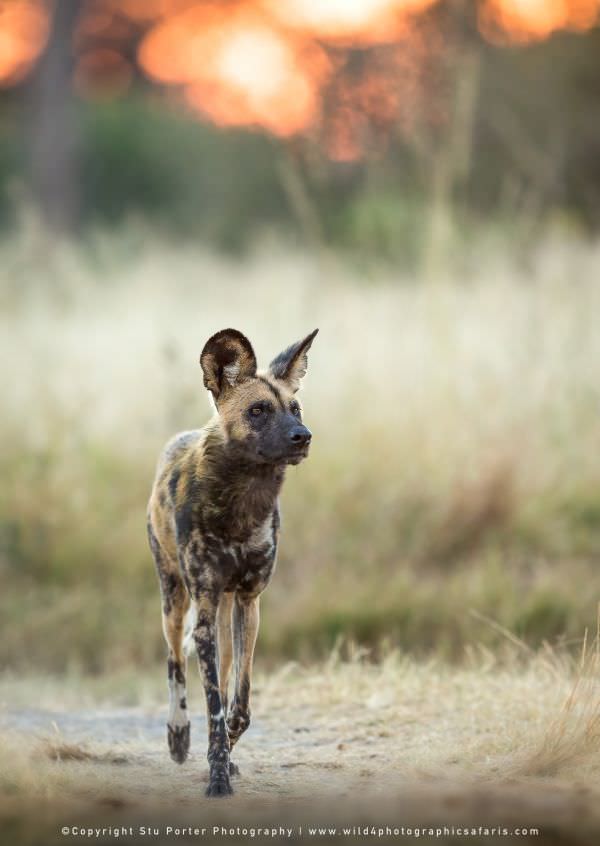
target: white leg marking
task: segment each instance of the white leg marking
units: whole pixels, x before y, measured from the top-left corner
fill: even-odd
[[[187,707],[181,707],[183,702],[186,706],[186,690],[185,685],[178,683],[174,678],[169,681],[169,711],[168,722],[171,727],[179,727],[186,726],[189,722],[187,711]]]

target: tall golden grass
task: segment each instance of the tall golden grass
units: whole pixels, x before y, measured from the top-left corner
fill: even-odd
[[[488,617],[530,643],[575,639],[594,622],[600,584],[597,557],[600,546],[600,286],[600,245],[554,237],[517,259],[506,245],[475,247],[442,276],[427,281],[372,263],[363,271],[334,256],[313,256],[266,240],[242,260],[225,259],[198,245],[173,243],[134,223],[119,233],[94,233],[80,244],[50,244],[31,227],[0,245],[1,307],[0,342],[3,412],[0,424],[0,522],[1,612],[7,623],[0,642],[2,663],[98,671],[136,661],[146,665],[163,655],[157,588],[144,531],[144,512],[157,454],[172,432],[203,424],[212,413],[196,361],[205,338],[222,327],[235,326],[250,336],[262,364],[290,342],[319,325],[302,397],[314,440],[310,460],[289,472],[283,495],[283,535],[278,570],[265,598],[259,655],[302,655],[328,651],[339,636],[357,639],[376,651],[383,640],[420,652],[457,658],[467,643],[494,644],[502,637],[477,615]]]

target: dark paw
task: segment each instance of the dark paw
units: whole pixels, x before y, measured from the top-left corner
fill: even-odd
[[[233,790],[229,781],[229,777],[225,775],[220,775],[217,777],[210,779],[209,784],[205,792],[205,795],[210,798],[223,797],[233,794]]]
[[[227,719],[227,729],[230,742],[232,746],[236,743],[240,736],[246,731],[250,724],[250,715],[237,711],[232,711],[232,712]]]
[[[168,743],[171,759],[180,764],[184,762],[188,756],[190,745],[190,723],[181,727],[167,725],[168,733]]]
[[[240,776],[240,772],[239,768],[235,763],[230,761],[229,768],[229,775],[232,776]]]

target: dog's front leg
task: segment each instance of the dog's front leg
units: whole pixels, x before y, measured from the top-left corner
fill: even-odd
[[[221,796],[231,794],[229,758],[229,742],[223,706],[220,693],[217,665],[216,620],[219,596],[212,591],[198,593],[195,601],[197,614],[194,636],[200,670],[205,692],[207,708],[208,740],[209,784],[205,794],[210,797]]]
[[[250,699],[251,679],[254,651],[259,625],[259,596],[249,596],[237,592],[233,612],[233,631],[235,663],[236,669],[235,692],[227,722],[227,726],[231,748],[235,744],[241,735],[248,727],[250,723]]]

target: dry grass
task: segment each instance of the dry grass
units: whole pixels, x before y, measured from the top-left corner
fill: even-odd
[[[584,778],[589,760],[600,759],[600,656],[597,637],[593,649],[589,655],[584,647],[580,662],[572,676],[571,688],[559,711],[549,723],[526,756],[515,768],[515,772],[528,776],[555,777],[567,772],[574,773]]]
[[[106,752],[98,752],[91,749],[86,744],[67,743],[59,739],[45,738],[40,748],[42,752],[52,760],[61,762],[78,761],[85,761],[98,763],[119,764],[126,764],[129,759],[125,755],[110,751]]]

